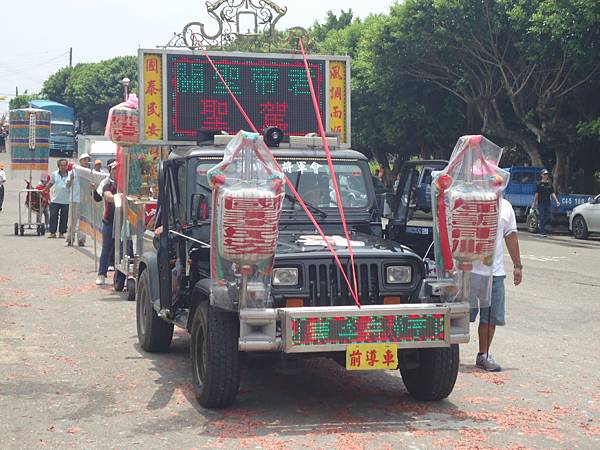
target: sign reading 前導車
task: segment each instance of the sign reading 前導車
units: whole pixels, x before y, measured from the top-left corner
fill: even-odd
[[[233,133],[249,127],[228,91],[204,54],[189,51],[157,50],[140,50],[141,95],[140,114],[142,142],[150,144],[185,144],[197,141],[202,134],[222,131]],[[302,135],[319,131],[303,60],[300,55],[261,54],[209,52],[210,56],[233,92],[258,130],[273,126],[280,128],[287,135]],[[350,101],[349,97],[350,61],[348,57],[330,56],[309,56],[309,65],[317,99],[326,131],[339,134],[341,143],[350,145]]]

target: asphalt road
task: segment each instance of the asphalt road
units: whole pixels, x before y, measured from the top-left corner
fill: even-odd
[[[520,234],[525,281],[518,288],[507,282],[507,326],[499,330],[492,351],[505,370],[494,375],[474,368],[475,340],[461,348],[462,363],[456,388],[448,400],[437,403],[418,403],[410,398],[396,372],[350,373],[326,360],[307,361],[296,367],[261,366],[245,369],[238,402],[230,409],[210,412],[198,406],[190,385],[189,338],[183,331],[176,334],[171,351],[163,355],[144,354],[136,342],[135,305],[108,287],[96,288],[91,244],[82,249],[64,247],[64,242],[35,236],[33,231],[20,238],[12,234],[17,215],[16,190],[23,187],[21,174],[9,178],[4,211],[0,215],[0,449],[46,448],[266,448],[270,449],[303,448],[377,449],[394,448],[600,448],[600,368],[598,347],[600,332],[600,240],[578,241],[567,235],[542,238],[524,233]],[[0,161],[7,163],[6,154],[0,154]]]

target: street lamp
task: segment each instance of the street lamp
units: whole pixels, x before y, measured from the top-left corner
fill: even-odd
[[[124,100],[127,101],[128,95],[128,88],[130,84],[131,80],[128,78],[126,77],[121,80],[121,84],[123,85],[124,91]]]

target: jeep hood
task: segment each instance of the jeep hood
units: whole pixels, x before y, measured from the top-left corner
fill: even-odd
[[[285,257],[289,255],[296,255],[306,253],[312,255],[309,257],[326,257],[331,255],[325,243],[319,234],[303,233],[292,233],[280,232],[276,254],[277,257]],[[388,257],[392,254],[399,256],[403,254],[415,255],[410,249],[396,242],[382,239],[378,237],[361,233],[351,233],[351,239],[352,249],[355,257]],[[332,245],[339,257],[349,257],[349,253],[345,237],[340,234],[326,234],[327,238]]]

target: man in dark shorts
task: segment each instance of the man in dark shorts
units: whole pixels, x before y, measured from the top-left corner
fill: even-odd
[[[541,180],[537,185],[536,192],[531,206],[532,210],[538,207],[539,228],[539,232],[542,236],[546,236],[546,225],[552,221],[552,215],[551,200],[554,200],[557,208],[561,205],[557,197],[552,184],[549,178],[549,174],[548,170],[544,169],[541,172]]]
[[[489,351],[495,333],[496,327],[505,325],[505,295],[504,282],[506,275],[504,264],[504,242],[514,266],[513,275],[514,286],[518,286],[522,280],[522,268],[515,215],[511,204],[505,199],[501,199],[498,223],[495,254],[491,269],[476,261],[470,274],[471,287],[470,292],[470,298],[471,306],[470,321],[474,322],[479,314],[478,336],[479,340],[479,351],[476,357],[476,366],[487,371],[496,372],[501,370],[501,366],[495,360]]]

